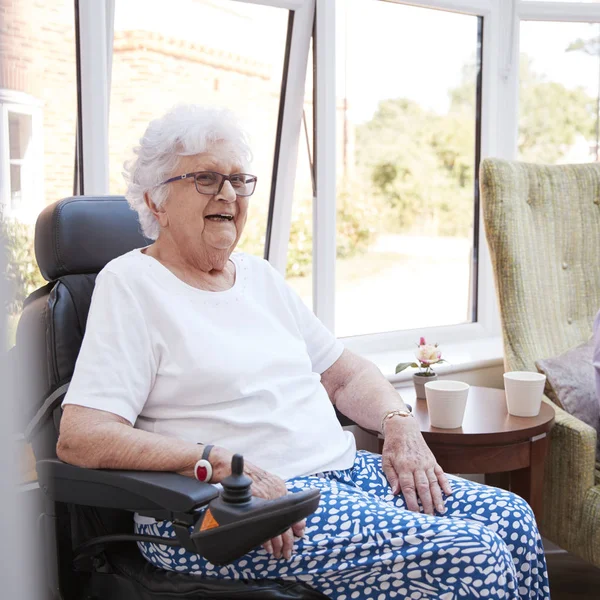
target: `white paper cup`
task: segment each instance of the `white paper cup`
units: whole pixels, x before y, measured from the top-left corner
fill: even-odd
[[[523,371],[512,371],[504,374],[504,381],[506,396],[508,413],[514,416],[525,417],[530,417],[537,416],[540,411],[546,376],[542,373]]]
[[[450,429],[461,427],[463,421],[469,389],[469,385],[463,382],[446,380],[438,380],[425,383],[425,391],[430,422],[431,426],[439,428]]]

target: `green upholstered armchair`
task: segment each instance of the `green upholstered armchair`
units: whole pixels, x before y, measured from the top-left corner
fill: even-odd
[[[534,361],[555,356],[590,339],[594,317],[600,308],[600,164],[546,166],[492,159],[482,161],[480,179],[484,222],[493,265],[502,323],[506,370],[536,370]],[[556,422],[551,434],[549,455],[546,463],[543,521],[540,525],[543,535],[563,548],[600,567],[600,468],[595,462],[596,431],[556,406]]]

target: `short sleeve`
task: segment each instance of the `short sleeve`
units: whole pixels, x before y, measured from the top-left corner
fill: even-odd
[[[104,270],[98,275],[92,299],[84,337],[71,382],[62,406],[72,404],[111,412],[134,424],[144,406],[154,382],[156,366],[148,330],[139,302],[123,278],[114,272]]]
[[[306,305],[298,295],[277,272],[278,285],[282,286],[291,310],[306,344],[307,350],[311,360],[313,372],[321,374],[334,364],[341,355],[344,349],[343,345]]]

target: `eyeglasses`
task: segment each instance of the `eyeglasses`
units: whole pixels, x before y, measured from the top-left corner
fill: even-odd
[[[206,195],[215,195],[220,193],[225,181],[229,181],[237,196],[247,197],[252,195],[256,189],[257,177],[253,175],[242,173],[236,173],[228,175],[210,171],[199,171],[171,178],[158,185],[163,185],[180,180],[193,178],[197,192]]]

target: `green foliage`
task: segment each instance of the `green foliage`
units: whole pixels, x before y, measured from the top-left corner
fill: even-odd
[[[375,202],[380,210],[381,230],[396,233],[416,231],[433,235],[469,235],[472,225],[469,215],[473,213],[474,135],[474,112],[466,110],[463,106],[452,107],[448,114],[440,115],[425,109],[412,100],[401,98],[381,102],[372,120],[358,127],[356,132],[357,162],[357,176],[370,185]]]
[[[546,81],[532,70],[531,62],[526,56],[522,56],[520,68],[520,109],[519,132],[519,154],[524,161],[554,163],[562,160],[579,135],[583,135],[586,139],[593,139],[595,123],[595,99],[591,98],[583,88],[569,89],[559,83]]]
[[[288,259],[286,271],[286,277],[298,276],[296,277],[306,276],[311,272],[312,258],[312,194],[305,192],[304,194],[295,194],[294,203],[295,203],[290,230],[290,239],[288,247]]]
[[[419,364],[415,362],[403,362],[405,363],[400,363],[396,365],[395,372],[397,374],[401,372],[410,367],[413,368],[419,368]]]
[[[600,38],[598,37],[585,40],[581,38],[579,38],[573,42],[567,47],[566,51],[582,51],[591,56],[600,56]]]
[[[336,258],[348,258],[366,250],[373,239],[376,231],[375,225],[378,218],[377,210],[365,195],[357,188],[352,195],[343,189],[338,195],[338,204],[336,218],[337,243],[336,248]],[[312,258],[312,198],[309,194],[305,194],[295,200],[296,204],[290,230],[290,242],[288,248],[287,276],[306,276],[311,272]]]
[[[0,217],[0,238],[6,241],[7,263],[5,276],[11,288],[7,308],[10,315],[18,314],[22,309],[24,299],[36,289],[46,283],[41,274],[35,260],[33,238],[33,227],[14,220],[7,219]]]
[[[376,237],[380,217],[377,205],[372,200],[364,189],[358,184],[351,189],[343,188],[338,195],[338,203],[336,217],[337,243],[336,254],[337,258],[349,258],[358,254],[365,252]]]
[[[476,66],[474,62],[463,67],[462,82],[450,92],[450,106],[447,114],[437,114],[404,97],[382,101],[372,119],[356,129],[356,177],[371,190],[371,201],[379,209],[380,225],[376,230],[383,232],[468,237],[472,228],[474,190],[475,146]],[[595,101],[581,88],[569,89],[561,84],[547,81],[532,70],[530,60],[523,55],[521,63],[519,150],[521,158],[529,161],[554,163],[564,158],[579,136],[592,140],[595,122]],[[597,50],[597,40],[581,49],[589,52]]]

